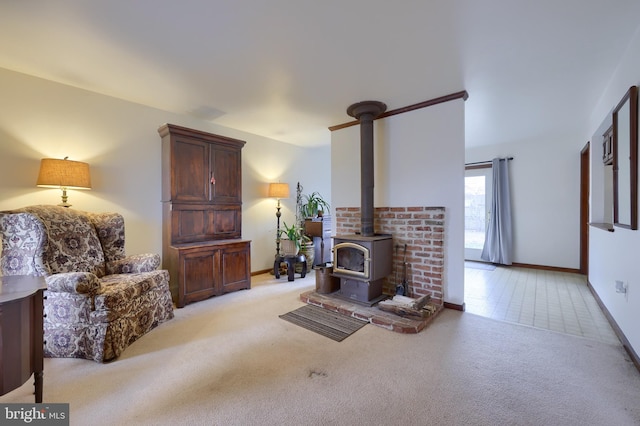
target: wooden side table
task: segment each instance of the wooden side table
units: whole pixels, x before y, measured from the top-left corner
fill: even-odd
[[[274,275],[276,279],[280,279],[280,273],[279,269],[281,263],[284,262],[287,264],[287,269],[288,281],[294,281],[295,267],[296,263],[302,263],[301,278],[305,278],[307,270],[306,256],[302,254],[297,255],[277,256],[274,262]]]
[[[313,266],[321,265],[324,266],[326,262],[331,262],[332,258],[331,249],[331,235],[332,223],[331,216],[325,214],[324,216],[311,219],[305,219],[304,226],[304,230],[305,234],[313,239],[314,245],[314,259]]]
[[[41,403],[43,390],[43,348],[44,344],[43,317],[43,293],[46,288],[46,283],[43,277],[21,276],[6,276],[0,278],[0,395],[3,395],[23,385],[33,373],[35,390],[35,403]]]

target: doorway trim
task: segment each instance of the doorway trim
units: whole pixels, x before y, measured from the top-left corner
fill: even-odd
[[[472,176],[485,176],[485,190],[489,188],[489,192],[485,192],[486,201],[485,199],[485,210],[484,214],[485,226],[485,239],[486,237],[486,225],[488,221],[488,211],[491,207],[492,191],[492,162],[484,162],[482,163],[476,163],[469,165],[465,165],[465,181],[467,177],[467,172],[472,172]],[[465,219],[465,233],[464,256],[465,260],[469,260],[479,262],[484,262],[480,258],[480,253],[483,249],[471,249],[467,247],[466,234],[466,217]],[[465,217],[466,215],[466,204],[465,206]],[[465,190],[465,197],[466,195],[466,188]]]
[[[586,275],[588,280],[589,246],[589,218],[590,214],[589,209],[590,187],[590,143],[589,140],[580,152],[580,269],[580,273]]]

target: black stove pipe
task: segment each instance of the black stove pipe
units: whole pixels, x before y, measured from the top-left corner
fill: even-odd
[[[374,236],[374,225],[373,221],[374,209],[374,145],[373,120],[386,110],[386,105],[378,101],[364,101],[349,106],[346,113],[360,121],[361,137],[360,149],[361,151],[361,235],[369,237]]]

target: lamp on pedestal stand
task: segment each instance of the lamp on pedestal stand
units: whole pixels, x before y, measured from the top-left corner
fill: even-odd
[[[286,183],[271,183],[269,186],[268,196],[277,199],[277,209],[276,213],[277,221],[276,251],[276,258],[280,257],[280,219],[281,215],[280,208],[280,199],[284,199],[289,198],[289,185]]]

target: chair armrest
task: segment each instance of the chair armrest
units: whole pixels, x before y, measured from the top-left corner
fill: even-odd
[[[159,268],[160,264],[160,255],[148,253],[146,254],[141,254],[129,256],[119,260],[107,262],[107,274],[118,274],[135,273],[150,272]]]
[[[93,295],[99,290],[101,285],[99,279],[95,274],[88,272],[71,272],[67,273],[60,273],[51,275],[46,277],[47,289],[48,292],[64,292],[69,293]]]

